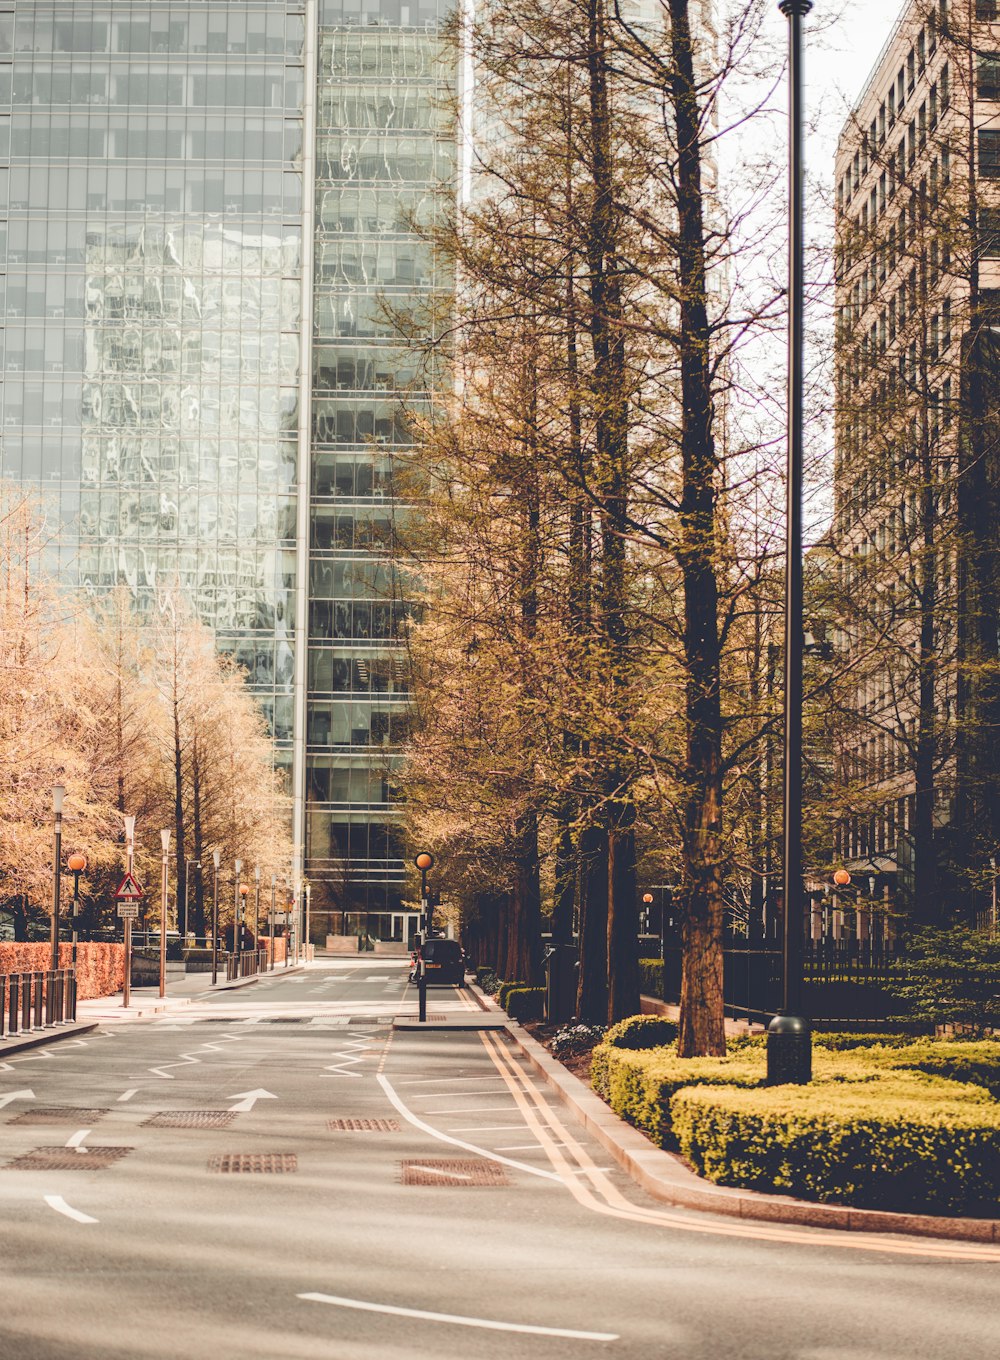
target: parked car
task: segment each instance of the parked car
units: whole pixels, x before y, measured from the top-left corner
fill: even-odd
[[[455,940],[434,938],[428,941],[412,956],[410,980],[416,982],[421,952],[426,966],[426,980],[428,984],[463,985],[465,977],[465,965],[464,956],[460,943]]]

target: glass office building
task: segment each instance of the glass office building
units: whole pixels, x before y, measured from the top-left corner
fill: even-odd
[[[440,36],[445,0],[247,0],[239,5],[179,0],[0,0],[0,267],[4,268],[1,475],[39,489],[60,527],[56,548],[61,576],[96,594],[127,585],[141,619],[163,589],[181,591],[245,668],[271,723],[277,759],[288,768],[299,865],[311,880],[314,922],[339,931],[340,912],[366,912],[374,933],[387,934],[405,874],[391,789],[394,749],[406,727],[405,616],[393,560],[393,472],[412,448],[407,413],[431,396],[392,320],[438,289],[430,254],[415,228],[451,190],[456,155],[450,103],[454,65]]]

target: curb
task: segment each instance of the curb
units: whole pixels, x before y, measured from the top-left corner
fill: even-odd
[[[968,1219],[851,1208],[713,1185],[701,1179],[677,1155],[655,1147],[645,1136],[619,1118],[602,1099],[549,1054],[547,1050],[515,1022],[508,1020],[506,1030],[539,1075],[543,1077],[573,1114],[641,1188],[657,1200],[678,1207],[758,1221],[859,1232],[899,1234],[987,1244],[1000,1242],[1000,1219]],[[483,997],[484,1009],[500,1010],[491,1000]]]
[[[99,1028],[100,1021],[91,1021],[70,1023],[50,1032],[42,1031],[32,1031],[23,1037],[0,1039],[0,1064],[9,1055],[22,1051],[67,1039],[77,1038],[84,1034],[90,1033]]]
[[[94,1023],[103,1023],[124,1020],[139,1020],[155,1016],[162,1016],[226,992],[246,987],[273,975],[267,973],[220,984],[194,995],[139,998],[126,1009],[118,1000],[120,993],[108,998],[96,998],[92,1001],[106,1001],[115,1003],[114,1008],[102,1011]],[[299,964],[280,970],[280,976],[289,976],[303,971],[304,966]],[[94,1002],[80,1003],[86,1005]]]

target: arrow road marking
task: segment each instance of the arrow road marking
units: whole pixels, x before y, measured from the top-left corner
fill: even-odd
[[[503,1322],[373,1303],[320,1293],[303,1293],[296,1296],[303,1300],[323,1303],[349,1309],[386,1314],[401,1317],[447,1323],[476,1328],[579,1340],[612,1341],[619,1339],[618,1334],[574,1330]]]
[[[45,1195],[43,1201],[56,1211],[77,1222],[85,1224],[96,1224],[99,1220],[69,1206],[61,1196]]]
[[[231,1107],[231,1112],[245,1112],[250,1111],[258,1099],[275,1099],[279,1097],[259,1087],[258,1089],[244,1093],[234,1093],[231,1098],[238,1099],[239,1103]]]
[[[65,1145],[68,1148],[72,1148],[81,1154],[88,1150],[82,1146],[91,1129],[83,1129],[72,1135]]]
[[[34,1092],[28,1089],[18,1091],[10,1092],[0,1096],[0,1108],[4,1107],[10,1103],[19,1099],[36,1099]]]

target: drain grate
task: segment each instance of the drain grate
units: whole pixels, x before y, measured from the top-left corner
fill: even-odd
[[[297,1155],[284,1153],[225,1153],[211,1158],[208,1163],[209,1172],[232,1173],[269,1174],[297,1172]]]
[[[11,1124],[26,1125],[46,1125],[70,1122],[78,1125],[91,1124],[109,1112],[107,1108],[55,1107],[41,1107],[35,1109],[23,1111],[7,1122]]]
[[[142,1127],[174,1128],[178,1129],[201,1128],[215,1129],[227,1127],[235,1117],[235,1112],[228,1110],[183,1110],[179,1111],[162,1111],[144,1121]]]
[[[16,1157],[7,1164],[7,1169],[32,1171],[69,1170],[103,1170],[132,1152],[133,1147],[92,1146],[78,1149],[60,1147],[38,1147]]]
[[[348,1117],[328,1120],[328,1128],[332,1131],[389,1132],[399,1132],[400,1126],[398,1120],[382,1118],[353,1118]]]
[[[483,1159],[458,1160],[454,1159],[424,1159],[420,1160],[405,1160],[401,1162],[401,1181],[403,1185],[436,1186],[456,1186],[475,1187],[508,1185],[509,1181],[503,1169],[499,1164]]]

